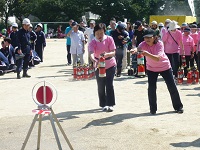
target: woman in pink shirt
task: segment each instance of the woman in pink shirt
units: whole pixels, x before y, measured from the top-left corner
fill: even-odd
[[[177,113],[183,113],[183,106],[180,99],[179,93],[176,86],[172,73],[170,62],[164,51],[164,47],[163,42],[158,40],[154,30],[150,29],[149,29],[145,31],[144,36],[144,42],[141,43],[138,47],[139,48],[133,49],[131,51],[132,53],[141,52],[145,57],[146,55],[146,61],[148,80],[148,94],[150,109],[150,113],[152,114],[156,114],[157,108],[156,84],[159,73],[164,79],[166,84],[172,100],[173,107]]]
[[[190,30],[191,32],[190,28],[185,28],[183,31],[183,43],[185,51],[186,65],[186,67],[184,69],[184,74],[186,78],[188,71],[189,66],[190,67],[194,67],[194,49],[195,43],[194,45],[194,40],[190,35]],[[181,58],[180,60],[180,66],[182,63]]]
[[[176,21],[173,21],[169,23],[169,28],[163,34],[162,40],[164,44],[164,48],[165,52],[169,59],[172,67],[173,73],[174,76],[177,77],[177,73],[179,65],[179,53],[184,54],[184,50],[182,42],[182,38],[183,38],[181,31],[180,31],[176,29],[181,27],[179,26],[178,26]],[[183,51],[180,52],[180,46]]]
[[[102,23],[99,23],[101,24],[97,24],[94,28],[94,31],[95,39],[94,39],[89,43],[90,57],[93,63],[94,64],[98,64],[98,60],[102,54],[105,58],[106,77],[99,77],[99,69],[97,68],[96,73],[95,71],[98,88],[99,104],[103,111],[113,112],[113,107],[115,104],[115,96],[114,92],[113,81],[115,73],[116,66],[115,53],[116,46],[115,45],[113,38],[110,36],[105,35],[106,29],[106,25]],[[96,68],[98,65],[95,65]]]
[[[191,32],[190,36],[193,38],[195,46],[194,44],[194,59],[197,64],[198,64],[198,56],[196,52],[197,50],[198,52],[197,48],[198,38],[198,32],[197,31],[198,29],[196,24],[193,24],[189,27],[191,28]]]

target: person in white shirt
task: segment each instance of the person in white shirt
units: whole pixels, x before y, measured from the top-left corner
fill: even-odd
[[[94,26],[95,26],[95,22],[96,21],[92,20],[90,22],[90,27],[85,30],[84,34],[86,39],[89,45],[89,43],[93,40],[89,37],[91,37],[91,34],[93,34]]]
[[[89,50],[89,44],[94,38],[93,32],[95,24],[95,22],[96,21],[92,20],[90,22],[90,27],[86,29],[84,33],[85,37],[86,41],[87,39],[88,47],[88,52]],[[91,64],[93,63],[91,61],[88,55],[88,63]]]
[[[79,26],[77,22],[73,22],[72,25],[72,29],[68,32],[67,37],[68,35],[71,39],[71,43],[70,52],[72,55],[73,66],[76,66],[77,64],[77,57],[81,58],[80,59],[81,66],[82,65],[84,64],[83,55],[85,51],[85,38],[83,32],[78,30]]]
[[[169,25],[169,23],[172,21],[170,19],[166,19],[165,22],[164,27],[162,27],[160,32],[161,40],[163,35],[163,34],[167,32],[168,30],[167,29]]]

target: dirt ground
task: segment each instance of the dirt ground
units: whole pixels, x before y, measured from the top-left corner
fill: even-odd
[[[66,56],[65,39],[48,39],[46,48],[44,52],[44,62],[29,70],[28,73],[33,77],[18,80],[15,73],[10,73],[0,77],[0,144],[0,150],[19,150],[21,148],[34,116],[32,110],[38,108],[32,98],[32,89],[37,82],[46,81],[53,84],[58,92],[58,98],[56,102],[52,107],[57,116],[74,149],[77,150],[196,150],[200,149],[200,85],[178,85],[178,89],[184,106],[184,113],[180,114],[174,113],[172,106],[170,97],[164,81],[160,76],[157,85],[158,110],[156,115],[150,115],[149,110],[147,94],[147,78],[130,78],[124,73],[122,77],[114,79],[114,85],[116,100],[115,110],[112,113],[102,112],[98,104],[97,87],[95,79],[84,81],[72,81],[72,66],[67,66]],[[46,115],[42,122],[41,150],[56,150],[58,149],[51,125]],[[27,150],[34,150],[37,146],[37,138],[38,122],[37,122],[31,135],[26,147]],[[69,148],[58,128],[57,128],[63,150],[68,150]],[[87,52],[84,57],[87,58]]]

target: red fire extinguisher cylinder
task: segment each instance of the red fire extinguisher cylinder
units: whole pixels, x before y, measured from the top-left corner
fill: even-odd
[[[105,59],[102,55],[99,60],[99,77],[106,77],[106,73],[105,64]]]

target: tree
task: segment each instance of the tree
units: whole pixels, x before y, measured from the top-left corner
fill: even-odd
[[[1,17],[1,19],[5,22],[6,28],[8,25],[8,18],[11,14],[12,8],[13,10],[15,3],[16,5],[16,0],[1,0],[0,3]]]
[[[30,2],[34,0],[1,0],[0,3],[0,7],[1,13],[0,11],[1,17],[1,18],[5,23],[6,28],[8,25],[8,17],[11,16],[15,15],[20,21],[22,21],[22,17],[24,16],[28,16],[30,13]]]
[[[142,20],[143,18],[147,18],[152,9],[151,6],[152,3],[156,4],[157,0],[114,0],[116,1],[110,0],[92,0],[89,5],[90,11],[101,16],[101,20],[107,23],[108,23],[111,17],[115,17],[118,20],[123,20],[124,18],[128,18],[130,22],[131,21],[135,21],[139,19]]]
[[[148,19],[150,15],[191,15],[191,13],[187,0],[128,0],[0,0],[0,17],[5,20],[6,27],[7,25],[7,21],[9,16],[15,15],[21,22],[24,17],[28,17],[31,14],[39,18],[40,21],[52,22],[67,21],[71,19],[78,21],[82,18],[80,17],[85,14],[85,12],[91,11],[92,13],[100,15],[101,17],[99,21],[109,23],[110,18],[114,17],[118,20],[124,21],[122,20],[125,18],[132,22],[139,20]],[[200,17],[200,10],[198,9],[200,6],[200,1],[196,0],[194,2],[196,7],[196,15]]]
[[[63,4],[62,11],[65,16],[65,18],[64,19],[68,21],[68,20],[73,19],[79,22],[81,18],[85,13],[86,10],[87,12],[87,8],[90,4],[89,0],[63,0]]]
[[[64,17],[62,13],[62,4],[63,6],[62,0],[36,0],[38,1],[34,1],[32,8],[31,14],[37,17],[42,21],[46,22],[51,21],[51,22],[58,21],[56,22],[61,21],[62,21],[62,17],[63,19]]]

